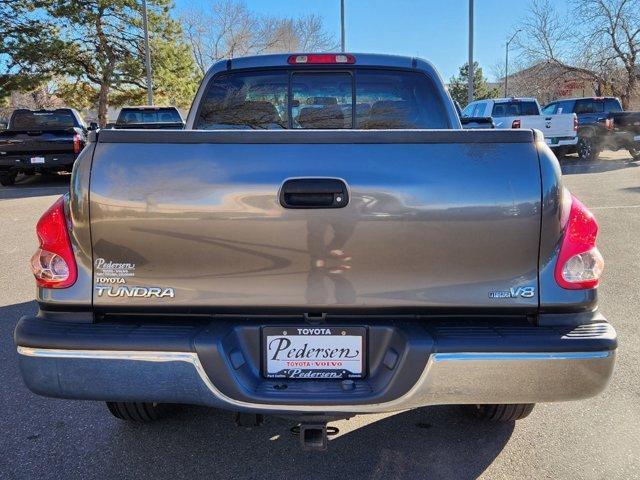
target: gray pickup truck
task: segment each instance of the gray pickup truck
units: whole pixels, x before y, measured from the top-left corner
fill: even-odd
[[[597,224],[590,212],[564,188],[559,165],[540,132],[529,130],[463,130],[453,103],[433,65],[420,59],[381,55],[309,54],[238,58],[215,64],[203,80],[183,131],[102,130],[93,134],[74,167],[69,195],[58,200],[36,225],[40,246],[32,260],[40,312],[20,320],[14,334],[22,374],[29,389],[44,396],[105,401],[115,417],[137,421],[159,419],[175,404],[197,404],[235,411],[240,424],[258,424],[264,414],[285,416],[297,423],[301,444],[308,449],[327,448],[327,422],[359,414],[395,411],[440,404],[459,404],[483,419],[510,421],[528,416],[534,403],[584,399],[602,392],[612,374],[617,343],[615,331],[597,309],[597,287],[604,263],[596,246]]]

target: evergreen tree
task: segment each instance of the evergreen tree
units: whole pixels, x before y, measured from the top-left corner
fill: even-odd
[[[106,125],[109,101],[115,96],[143,98],[146,89],[142,21],[142,0],[86,0],[80,1],[54,0],[15,1],[31,12],[32,21],[46,25],[47,35],[34,38],[26,48],[19,48],[15,31],[10,33],[12,40],[6,54],[19,67],[20,79],[30,70],[56,77],[60,87],[60,95],[72,104],[85,103],[90,100],[97,106],[99,124]],[[172,0],[147,0],[152,52],[152,66],[157,70],[154,77],[160,98],[183,105],[190,101],[197,83],[195,64],[187,46],[183,43],[180,25],[171,18]],[[84,98],[74,99],[74,94],[84,93]]]
[[[453,99],[457,101],[463,109],[468,103],[468,91],[469,65],[466,63],[460,67],[458,76],[452,77],[449,83],[449,91]],[[483,75],[482,68],[474,61],[474,76],[473,80],[474,90],[474,100],[479,100],[499,97],[500,93],[498,88],[490,88],[486,80]]]

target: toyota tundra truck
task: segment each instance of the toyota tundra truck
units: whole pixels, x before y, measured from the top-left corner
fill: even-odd
[[[595,242],[599,227],[590,211],[564,187],[558,161],[538,130],[463,130],[454,105],[433,65],[417,58],[363,54],[298,54],[245,57],[215,63],[203,80],[183,131],[103,130],[94,133],[74,166],[69,194],[57,200],[36,224],[39,247],[31,260],[40,312],[20,319],[14,337],[23,379],[31,391],[49,397],[103,401],[120,420],[147,421],[163,417],[177,404],[202,405],[236,412],[239,424],[258,424],[265,413],[290,418],[304,448],[323,449],[327,447],[327,422],[367,413],[390,412],[442,404],[460,405],[479,418],[508,422],[528,416],[535,403],[586,399],[602,391],[613,373],[617,334],[597,308],[597,288],[604,262]]]

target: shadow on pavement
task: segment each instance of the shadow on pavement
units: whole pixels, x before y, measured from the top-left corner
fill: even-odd
[[[53,195],[61,195],[69,191],[70,174],[38,174],[31,176],[19,175],[14,186],[6,187],[0,187],[0,199],[11,199],[33,197]]]
[[[640,167],[639,162],[628,159],[605,160],[601,159],[591,162],[587,162],[581,161],[576,158],[564,157],[560,161],[561,168],[564,175],[579,174],[601,173],[623,169]]]
[[[64,400],[45,398],[30,393],[23,384],[18,369],[18,356],[13,345],[12,334],[18,317],[38,311],[35,301],[0,307],[0,403],[5,414],[0,416],[0,478],[25,479],[149,478],[173,480],[207,478],[261,479],[312,478],[394,479],[399,478],[476,478],[495,460],[511,437],[515,423],[495,424],[480,422],[466,416],[454,406],[432,407],[403,412],[366,424],[366,417],[337,423],[342,429],[358,421],[361,427],[344,433],[331,440],[327,452],[304,452],[299,446],[297,437],[290,433],[291,421],[269,416],[263,426],[252,428],[236,427],[232,413],[195,406],[182,406],[173,418],[150,424],[131,424],[112,417],[103,402]]]
[[[122,474],[125,469],[133,476],[142,469],[152,478],[200,478],[215,470],[220,478],[259,478],[264,479],[297,478],[352,478],[381,479],[412,478],[476,478],[491,464],[507,443],[514,429],[514,423],[504,424],[479,423],[460,412],[457,407],[443,406],[403,412],[374,422],[331,440],[327,452],[308,452],[300,450],[297,437],[290,433],[291,422],[273,417],[262,426],[250,429],[235,427],[231,414],[194,407],[185,408],[178,418],[162,424],[144,426],[120,424],[110,421],[110,441],[103,453],[107,465],[116,464],[123,455],[133,463],[120,464],[118,472]],[[161,458],[157,455],[159,451],[165,451]]]

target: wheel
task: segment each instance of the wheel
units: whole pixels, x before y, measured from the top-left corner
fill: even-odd
[[[170,414],[172,409],[170,405],[166,404],[139,402],[106,402],[108,408],[112,415],[122,420],[136,422],[144,423],[166,418]]]
[[[494,422],[508,422],[522,419],[527,417],[532,411],[535,405],[536,404],[485,404],[481,405],[464,405],[463,407],[470,413],[477,418]]]
[[[567,155],[568,151],[566,147],[558,147],[553,150],[558,160],[561,160]]]
[[[577,148],[578,158],[583,161],[591,161],[596,160],[599,154],[598,146],[593,136],[580,136],[578,141]]]
[[[0,175],[0,185],[5,186],[9,186],[14,185],[16,178],[17,175],[14,173],[3,173],[1,174]]]
[[[640,160],[640,148],[632,148],[630,149],[629,150],[629,154],[630,153],[634,160]]]

